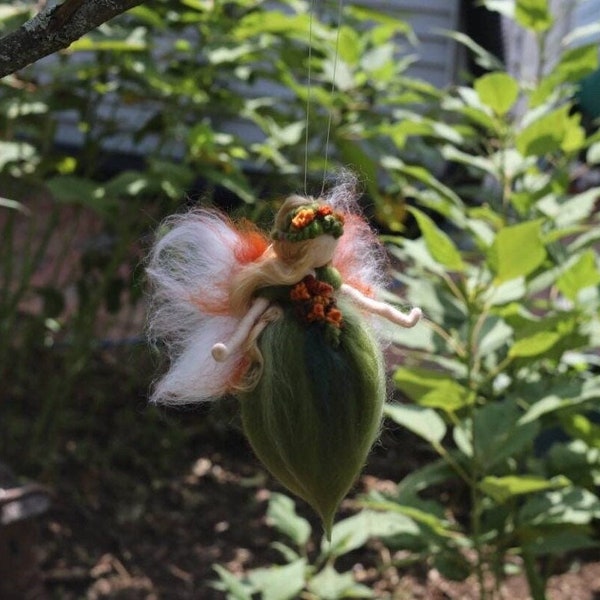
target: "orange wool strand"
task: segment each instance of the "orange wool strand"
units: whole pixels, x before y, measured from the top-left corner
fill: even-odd
[[[248,264],[257,260],[268,248],[269,242],[266,236],[255,226],[251,222],[243,221],[238,227],[240,235],[239,243],[234,250],[236,259],[242,264]]]

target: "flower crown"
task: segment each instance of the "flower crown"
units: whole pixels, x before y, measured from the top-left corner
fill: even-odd
[[[286,223],[284,229],[276,229],[272,231],[271,238],[276,241],[282,241],[297,242],[315,238],[321,235],[327,234],[332,236],[337,239],[343,234],[343,230],[344,218],[342,214],[335,212],[328,205],[316,203],[303,205],[290,212],[286,219]]]

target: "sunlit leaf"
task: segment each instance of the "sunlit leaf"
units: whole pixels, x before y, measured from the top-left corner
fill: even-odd
[[[448,235],[439,228],[429,216],[414,207],[407,207],[416,219],[428,249],[434,259],[445,267],[453,271],[463,271],[465,267],[460,253]]]
[[[524,222],[501,229],[496,236],[488,255],[490,265],[496,274],[496,283],[499,284],[520,277],[529,275],[541,265],[546,257],[546,251],[542,242],[541,235],[542,219]]]
[[[572,300],[575,301],[580,291],[585,288],[590,286],[594,286],[600,283],[600,272],[597,266],[596,261],[595,254],[591,249],[582,254],[574,264],[569,268],[563,272],[556,282],[557,287],[563,295]]]
[[[533,121],[518,133],[516,140],[517,149],[524,156],[544,156],[558,151],[573,152],[583,147],[585,134],[580,124],[580,114],[570,114],[571,108],[568,104],[548,113]]]
[[[432,409],[419,406],[396,404],[387,404],[383,412],[394,421],[432,444],[441,442],[446,433],[446,425],[439,415]]]
[[[502,116],[506,114],[513,106],[518,98],[519,90],[519,86],[516,80],[508,74],[503,72],[485,74],[474,82],[474,87],[482,102],[493,110],[497,115]]]
[[[339,573],[332,565],[328,564],[315,576],[310,580],[308,588],[320,599],[325,600],[337,600],[343,598],[374,598],[372,590],[362,585],[355,582],[352,572]]]
[[[516,496],[523,495],[550,489],[555,489],[568,486],[570,482],[566,477],[562,476],[556,477],[548,480],[538,476],[530,475],[510,475],[501,477],[493,476],[488,476],[482,479],[479,485],[480,489],[486,494],[493,498],[496,502],[503,503]]]
[[[298,547],[303,547],[307,542],[311,532],[310,524],[296,513],[295,505],[292,499],[282,494],[274,493],[271,496],[267,512],[267,518],[276,529],[291,539]]]
[[[543,32],[549,29],[552,25],[554,21],[548,4],[548,0],[516,0],[515,13],[515,18],[518,23],[524,27],[536,32]]]
[[[219,589],[227,590],[231,595],[232,600],[252,600],[252,587],[247,584],[242,583],[238,578],[218,564],[213,566],[220,579],[220,583],[213,586]]]
[[[299,559],[288,564],[280,566],[275,566],[253,570],[249,573],[248,578],[253,585],[256,591],[261,591],[261,600],[291,600],[295,599],[305,586],[306,568],[306,559]]]
[[[404,515],[395,513],[387,513],[371,510],[364,510],[354,516],[341,520],[333,526],[330,544],[325,539],[321,550],[330,556],[340,556],[363,546],[370,538],[390,536],[401,534],[418,535],[419,528],[412,519]]]
[[[542,355],[552,348],[561,338],[560,334],[552,331],[541,331],[527,337],[521,338],[513,344],[509,350],[509,356],[513,358],[532,357]]]
[[[566,524],[581,525],[588,524],[594,519],[600,518],[600,501],[596,495],[586,489],[574,487],[568,487],[563,489],[548,491],[528,499],[519,512],[519,521],[534,525],[562,525]]]

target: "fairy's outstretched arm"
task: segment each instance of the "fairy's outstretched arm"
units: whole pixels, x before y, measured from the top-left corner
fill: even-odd
[[[386,303],[372,299],[353,287],[347,284],[342,284],[340,291],[348,296],[362,309],[380,316],[405,328],[410,328],[416,325],[422,316],[422,312],[420,308],[415,307],[407,314],[403,313]]]
[[[226,343],[222,342],[217,343],[212,346],[211,354],[217,362],[223,362],[245,343],[258,320],[269,306],[269,300],[265,298],[259,297],[254,302],[249,310],[240,321],[234,333]]]

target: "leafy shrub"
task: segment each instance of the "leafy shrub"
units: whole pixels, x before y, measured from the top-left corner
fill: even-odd
[[[229,204],[232,196],[242,200],[246,214],[259,219],[266,207],[256,199],[278,189],[297,189],[305,161],[306,106],[309,101],[307,173],[322,174],[328,162],[350,162],[367,173],[368,184],[385,217],[390,197],[375,184],[377,147],[394,147],[394,130],[385,128],[399,102],[418,101],[422,93],[403,76],[410,58],[398,62],[393,54],[400,38],[410,47],[414,37],[405,22],[363,8],[351,7],[338,34],[337,23],[314,17],[309,35],[308,1],[250,2],[243,0],[222,3],[182,0],[166,0],[143,4],[85,36],[63,51],[2,80],[0,87],[0,182],[5,200],[22,202],[21,213],[0,206],[0,229],[3,294],[0,298],[0,371],[9,373],[15,385],[21,377],[35,389],[30,373],[14,368],[11,349],[19,348],[19,364],[25,365],[40,353],[60,357],[50,382],[44,373],[45,400],[36,426],[39,439],[47,442],[49,431],[60,429],[60,407],[105,335],[107,317],[135,304],[141,295],[139,263],[143,249],[140,242],[164,215],[174,211],[185,197]],[[69,269],[74,293],[67,298],[65,281],[56,279],[37,286],[35,271],[52,258],[57,273]],[[0,31],[12,29],[31,15],[34,8],[20,5],[0,10]],[[92,220],[95,235],[84,242],[79,260],[73,265],[73,241],[77,222]],[[331,158],[323,156],[329,129]],[[39,210],[39,198],[49,201],[47,213]],[[41,304],[42,310],[24,308]],[[66,223],[65,210],[73,217]]]
[[[562,556],[572,551],[599,547],[594,525],[600,515],[598,452],[600,448],[598,355],[594,349],[599,347],[600,271],[596,250],[600,234],[597,211],[598,187],[583,186],[578,174],[593,169],[598,162],[598,133],[586,131],[572,97],[580,79],[598,68],[597,47],[590,45],[567,49],[556,64],[532,86],[498,69],[445,96],[439,120],[421,117],[419,134],[436,146],[440,156],[463,175],[453,189],[429,171],[388,154],[380,159],[415,204],[408,209],[420,233],[415,239],[389,237],[390,249],[399,263],[395,276],[410,303],[422,307],[428,322],[412,331],[398,331],[393,338],[406,350],[405,363],[394,372],[394,383],[410,403],[389,403],[386,415],[420,438],[440,457],[401,480],[394,495],[371,493],[363,502],[367,519],[374,515],[392,529],[396,518],[405,520],[399,533],[370,530],[393,550],[404,550],[454,580],[476,573],[482,598],[494,598],[509,567],[524,569],[533,599],[543,600],[546,576],[543,558]],[[545,3],[517,2],[516,21],[535,32],[542,48],[551,22]],[[441,484],[465,493],[445,505],[435,494]],[[304,576],[308,586],[318,570],[305,566]],[[339,531],[352,524],[360,515],[337,523]]]

